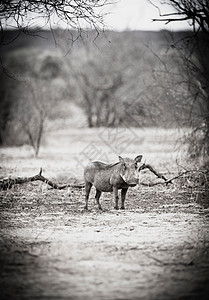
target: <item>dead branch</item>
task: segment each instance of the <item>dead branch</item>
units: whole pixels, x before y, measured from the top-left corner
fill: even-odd
[[[170,183],[172,184],[173,182],[173,180],[177,179],[189,173],[196,173],[194,172],[203,173],[206,177],[206,175],[209,171],[207,169],[206,171],[202,170],[187,170],[184,166],[184,170],[186,171],[180,173],[177,175],[169,179],[166,179],[163,175],[159,173],[151,166],[147,164],[143,164],[139,169],[139,171],[147,168],[148,169],[153,173],[159,178],[161,178],[165,181],[164,182],[146,183],[141,182],[140,185],[151,187],[156,186],[154,185],[166,184],[166,185]]]
[[[191,172],[193,171],[186,170],[186,171],[179,174],[170,179],[166,179],[163,175],[157,172],[153,167],[148,164],[144,164],[139,168],[139,172],[140,171],[147,168],[148,169],[153,173],[159,178],[163,179],[165,181],[163,182],[149,183],[145,183],[141,182],[140,184],[144,186],[148,186],[150,187],[161,184],[166,184],[166,185],[170,183],[172,184],[173,183],[172,181],[180,177],[181,177],[190,172]]]
[[[57,185],[57,184],[48,179],[43,176],[42,175],[42,169],[41,167],[39,174],[36,175],[31,177],[25,177],[9,178],[1,180],[0,181],[0,190],[5,190],[10,189],[13,185],[36,181],[41,181],[47,184],[52,187],[52,188],[61,190],[67,187],[82,188],[84,187],[84,184],[77,185],[75,184]]]
[[[156,171],[151,165],[147,164],[143,164],[142,167],[141,165],[138,171],[140,171],[144,169],[148,169],[153,173],[159,178],[163,179],[164,181],[165,182],[161,182],[150,184],[143,184],[142,182],[142,185],[152,186],[160,184],[165,183],[165,184],[172,183],[172,180],[175,179],[175,178],[167,180],[164,176]]]
[[[141,182],[140,185],[152,187],[153,186],[162,184],[166,184],[166,185],[170,183],[172,184],[174,182],[172,182],[173,180],[178,178],[186,174],[187,173],[189,172],[184,172],[168,180],[166,180],[163,182],[148,183],[145,183]]]

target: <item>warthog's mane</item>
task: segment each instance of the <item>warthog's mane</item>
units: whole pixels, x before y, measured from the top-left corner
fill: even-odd
[[[121,161],[114,163],[107,163],[99,161],[93,161],[94,165],[100,168],[105,169],[109,169],[113,167],[122,163]],[[126,163],[134,163],[133,159],[127,158],[123,158],[125,164]]]
[[[102,168],[103,169],[109,169],[119,164],[121,162],[112,163],[110,164],[98,161],[94,161],[93,163],[98,167]]]

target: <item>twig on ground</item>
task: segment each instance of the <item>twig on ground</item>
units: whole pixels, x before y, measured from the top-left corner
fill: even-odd
[[[164,266],[173,265],[175,265],[180,266],[178,265],[186,266],[190,266],[194,265],[194,261],[192,260],[188,262],[175,261],[167,262],[161,260],[153,256],[146,254],[146,256],[154,260],[158,263]]]

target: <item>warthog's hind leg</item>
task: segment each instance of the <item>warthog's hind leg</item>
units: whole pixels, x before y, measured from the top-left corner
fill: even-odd
[[[114,208],[118,210],[119,209],[118,204],[119,197],[118,196],[118,188],[114,187],[113,188],[113,192],[115,201],[115,205]]]
[[[95,198],[97,202],[98,207],[101,211],[102,209],[101,205],[99,201],[101,194],[101,190],[100,192],[97,188],[96,190],[96,193]]]

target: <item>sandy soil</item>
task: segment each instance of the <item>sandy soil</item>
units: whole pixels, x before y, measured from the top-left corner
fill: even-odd
[[[90,201],[90,208],[87,212],[83,210],[83,190],[55,191],[47,188],[41,183],[30,183],[1,194],[1,205],[4,209],[1,216],[1,299],[205,299],[209,291],[208,283],[209,277],[209,209],[195,202],[186,191],[180,193],[174,188],[147,188],[137,187],[130,190],[125,211],[114,211],[111,194],[104,194],[102,204],[105,212],[99,212],[93,197]]]
[[[1,299],[70,299],[74,300],[89,299],[127,300],[142,299],[207,299],[209,292],[209,207],[208,196],[203,189],[192,187],[191,178],[182,180],[176,180],[174,184],[169,186],[161,185],[150,187],[139,186],[129,189],[127,198],[125,211],[121,210],[117,211],[113,209],[113,202],[111,193],[102,194],[102,202],[103,212],[99,211],[95,202],[93,189],[89,203],[89,211],[84,211],[84,190],[70,188],[60,191],[51,189],[42,182],[29,183],[14,187],[10,190],[0,192],[1,229],[0,244],[0,266],[1,270],[0,287]],[[72,156],[67,157],[67,150],[57,153],[52,147],[50,152],[46,145],[39,158],[33,159],[28,150],[1,149],[1,166],[0,173],[2,177],[6,175],[17,176],[34,175],[38,172],[38,167],[45,163],[45,176],[50,178],[54,174],[54,180],[62,182],[69,179],[69,174],[80,174],[80,170],[71,164]],[[165,166],[173,166],[172,161],[165,150],[160,151],[157,145],[148,152],[148,143],[141,143],[142,153],[146,152],[148,159],[160,172]],[[141,175],[145,181],[154,179],[145,172]],[[156,157],[161,158],[157,163]],[[71,149],[73,155],[77,153]]]

